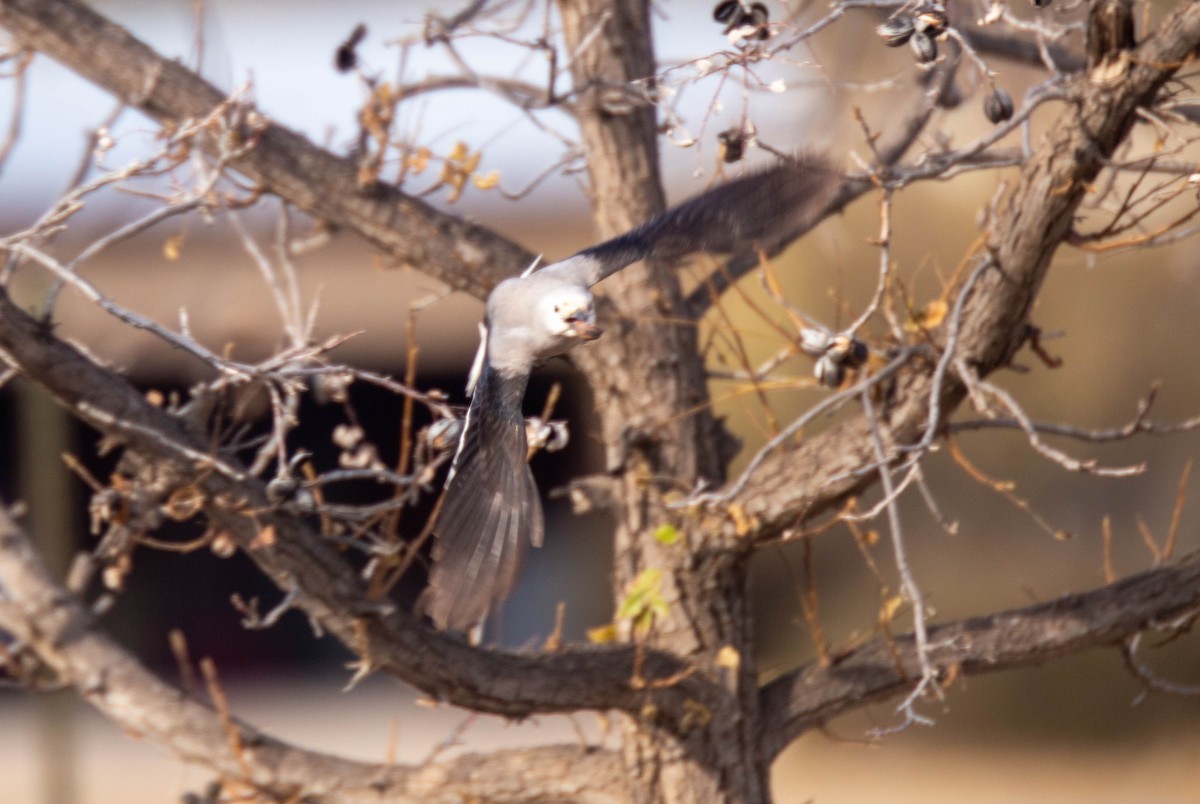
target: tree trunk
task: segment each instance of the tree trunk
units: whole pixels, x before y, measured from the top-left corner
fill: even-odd
[[[608,470],[617,477],[614,588],[618,607],[631,581],[647,570],[659,570],[669,613],[657,619],[647,643],[683,656],[699,671],[720,680],[727,693],[717,712],[697,707],[694,727],[682,742],[657,729],[652,709],[624,724],[623,749],[633,800],[683,802],[766,801],[768,768],[757,751],[759,719],[745,583],[745,553],[714,548],[720,527],[699,529],[663,504],[666,493],[691,489],[699,478],[720,481],[727,458],[727,436],[711,414],[696,329],[686,318],[680,285],[669,265],[646,264],[629,267],[603,283],[600,316],[608,334],[597,343],[572,354],[592,384],[601,422]],[[601,238],[617,235],[665,208],[659,172],[653,78],[656,71],[647,3],[641,0],[567,2],[559,1],[576,90],[580,90],[579,121],[590,174],[594,211]],[[673,523],[683,537],[669,545],[654,538],[656,528]]]

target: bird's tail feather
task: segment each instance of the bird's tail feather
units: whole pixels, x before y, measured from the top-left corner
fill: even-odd
[[[536,486],[526,461],[527,441],[520,405],[527,377],[506,378],[485,369],[472,402],[434,531],[435,538],[430,583],[421,605],[439,628],[466,631],[481,622],[495,602],[507,596],[517,580],[527,548],[526,539],[540,545],[544,528],[542,509]]]

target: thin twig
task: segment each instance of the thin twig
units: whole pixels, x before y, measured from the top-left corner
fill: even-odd
[[[876,459],[880,465],[879,474],[881,484],[887,501],[887,513],[894,558],[901,583],[901,590],[912,609],[916,658],[921,671],[921,677],[910,693],[896,709],[905,716],[904,723],[879,733],[887,733],[912,725],[934,725],[932,720],[916,712],[915,703],[931,687],[939,698],[942,694],[937,682],[937,672],[930,660],[924,600],[908,562],[894,487],[878,419],[875,414],[869,391],[864,390],[860,396],[869,428]]]

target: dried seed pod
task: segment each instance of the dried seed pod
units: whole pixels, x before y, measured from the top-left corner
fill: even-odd
[[[817,360],[814,366],[814,376],[819,384],[826,387],[836,388],[841,385],[845,377],[845,366],[830,355],[825,355]]]
[[[901,15],[890,18],[876,27],[876,33],[882,38],[885,45],[889,47],[898,47],[906,43],[914,33],[915,27],[913,19],[906,15]]]
[[[237,544],[228,533],[224,531],[216,532],[209,545],[211,552],[217,557],[223,559],[232,557],[237,551]]]
[[[740,128],[731,128],[719,133],[717,137],[722,160],[726,163],[733,163],[741,160],[745,154],[746,138],[745,131]]]
[[[858,368],[866,364],[870,354],[868,346],[863,342],[857,339],[853,339],[852,345],[849,351],[844,358],[844,364],[852,368]]]
[[[909,40],[910,46],[919,64],[930,64],[936,60],[938,53],[936,43],[932,37],[925,33],[916,30]]]
[[[348,38],[335,50],[334,66],[340,72],[348,72],[354,70],[358,65],[358,58],[356,50],[367,34],[367,29],[365,25],[360,23],[354,29]]]
[[[205,493],[197,485],[186,485],[173,490],[161,507],[161,512],[174,521],[183,522],[193,517],[202,510],[207,501]]]
[[[1014,108],[1012,97],[1004,89],[996,87],[985,97],[983,108],[985,115],[994,125],[1008,120],[1013,116]]]
[[[833,336],[820,329],[809,327],[801,328],[799,347],[807,354],[814,357],[820,357],[828,351],[833,341]]]
[[[116,560],[105,567],[102,572],[102,581],[105,588],[111,591],[122,591],[125,579],[131,568],[131,560],[128,555],[119,555]]]
[[[834,337],[827,353],[835,361],[848,367],[855,368],[862,366],[867,360],[869,353],[867,345],[863,342],[845,333],[841,333]]]
[[[761,3],[756,2],[751,5],[749,13],[742,21],[743,25],[753,26],[755,30],[754,34],[749,38],[756,38],[760,40],[765,40],[769,38],[771,34],[768,24],[769,20],[769,12],[766,6]]]
[[[463,423],[461,419],[445,418],[432,423],[425,431],[425,439],[429,446],[437,452],[447,451],[456,447],[463,430]]]
[[[317,511],[317,501],[315,495],[308,489],[300,488],[292,497],[289,502],[289,508],[290,512],[302,515],[311,515]]]
[[[914,25],[916,32],[925,34],[932,38],[937,38],[944,34],[948,27],[948,18],[944,9],[938,6],[925,6],[918,9],[915,15]]]
[[[279,504],[293,497],[300,488],[301,484],[298,479],[290,475],[280,475],[269,481],[266,487],[267,500],[275,504]]]
[[[728,24],[733,22],[735,15],[741,11],[741,4],[736,0],[725,0],[717,4],[713,11],[713,17],[716,21],[724,24]]]

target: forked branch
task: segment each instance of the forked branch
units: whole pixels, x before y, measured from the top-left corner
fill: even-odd
[[[1173,564],[1144,571],[1095,590],[1064,596],[1049,602],[929,627],[926,657],[943,680],[1037,664],[1095,647],[1120,646],[1140,632],[1173,621],[1186,621],[1200,610],[1200,552],[1192,552]],[[920,682],[921,668],[916,644],[911,634],[889,639],[881,635],[833,659],[827,666],[814,661],[764,686],[760,710],[765,714],[763,756],[773,758],[797,736],[849,710],[904,693]]]
[[[106,635],[81,602],[52,579],[12,514],[0,503],[0,627],[17,639],[6,655],[29,652],[54,673],[56,682],[72,685],[82,698],[129,732],[155,741],[183,760],[210,769],[223,783],[264,794],[272,800],[455,802],[465,800],[525,800],[536,798],[602,802],[622,800],[613,791],[612,779],[618,777],[618,759],[612,752],[575,745],[534,747],[468,755],[422,765],[359,762],[300,748],[265,734],[161,680]]]

